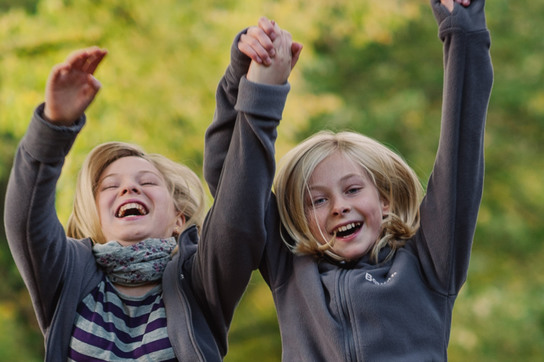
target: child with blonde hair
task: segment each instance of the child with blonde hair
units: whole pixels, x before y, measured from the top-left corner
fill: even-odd
[[[221,361],[227,352],[227,334],[235,308],[245,289],[253,270],[257,268],[262,257],[262,245],[250,243],[252,237],[262,232],[270,184],[263,185],[250,168],[245,166],[251,157],[235,157],[240,151],[235,144],[231,145],[232,155],[225,160],[226,171],[217,184],[214,203],[204,219],[204,196],[200,180],[191,170],[160,155],[146,153],[139,146],[120,142],[110,142],[95,147],[87,157],[78,178],[73,209],[65,232],[55,210],[55,188],[66,156],[86,121],[84,112],[94,99],[101,86],[93,74],[106,54],[105,50],[94,47],[75,51],[62,63],[54,67],[47,82],[44,103],[36,109],[26,133],[18,147],[7,190],[4,221],[10,249],[29,291],[40,327],[45,337],[45,361],[71,360],[192,361]],[[260,105],[274,99],[276,105],[283,103],[289,90],[287,79],[291,70],[292,42],[290,34],[277,27],[276,54],[269,67],[253,69],[250,77],[252,98],[245,101],[246,111],[236,113],[244,146],[257,138],[253,133],[269,129],[268,123],[282,117],[276,108],[261,109]],[[270,153],[271,142],[255,142],[251,156],[264,157]],[[273,168],[260,175],[264,179],[273,179]],[[249,245],[242,250],[235,245],[239,242]]]
[[[377,141],[353,132],[321,132],[311,137],[286,154],[282,160],[266,212],[266,230],[250,242],[263,244],[264,249],[260,271],[272,292],[277,311],[282,342],[282,358],[286,361],[446,361],[453,305],[466,278],[477,217],[483,189],[484,163],[484,129],[493,78],[493,73],[489,51],[490,37],[485,21],[484,0],[431,0],[431,6],[439,27],[439,36],[444,44],[444,85],[440,141],[433,170],[424,196],[417,176],[402,158]],[[205,177],[211,188],[217,182],[224,153],[229,152],[229,142],[238,142],[238,134],[227,132],[238,125],[231,116],[211,125],[206,137]],[[269,45],[275,35],[268,23],[247,31],[252,38],[244,41],[256,50],[245,53],[252,58],[252,67],[266,66],[266,60],[274,55]],[[274,166],[274,154],[264,158],[254,157],[254,170]],[[233,113],[244,95],[233,91],[229,93]],[[251,246],[238,243],[239,248]]]

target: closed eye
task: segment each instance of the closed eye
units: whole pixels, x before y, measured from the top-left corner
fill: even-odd
[[[100,189],[100,191],[103,191],[117,188],[117,185],[103,185]]]
[[[140,179],[139,181],[142,186],[154,186],[161,185],[161,181],[158,176],[152,173],[145,173]]]

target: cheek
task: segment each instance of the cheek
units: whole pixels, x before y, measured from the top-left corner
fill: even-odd
[[[168,220],[172,220],[175,224],[178,219],[180,214],[176,208],[174,201],[170,196],[168,193],[164,198],[163,201],[163,205],[168,205],[165,209],[166,217]]]
[[[104,199],[99,197],[95,199],[95,207],[99,218],[101,221],[104,208]]]
[[[381,228],[382,223],[385,217],[387,216],[382,209],[378,208],[376,208],[373,213],[373,223],[375,228]]]
[[[314,210],[310,208],[309,208],[305,210],[305,218],[308,225],[310,229],[313,229],[316,223],[316,218],[317,216]]]
[[[96,208],[100,216],[103,213],[107,213],[109,209],[109,205],[112,203],[111,198],[106,195],[102,194],[97,197],[95,202]]]
[[[96,212],[98,216],[98,219],[101,225],[114,217],[114,213],[113,206],[115,202],[116,197],[110,193],[103,193],[96,196],[95,200],[95,204]]]
[[[323,234],[326,233],[325,220],[322,214],[324,213],[318,210],[309,210],[306,214],[306,218],[310,231],[315,238],[319,240],[323,239]]]

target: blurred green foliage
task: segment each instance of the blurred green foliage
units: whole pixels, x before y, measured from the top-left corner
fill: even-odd
[[[204,0],[136,2],[127,0],[0,0],[0,194],[3,199],[12,156],[36,105],[43,101],[43,90],[50,68],[78,48],[96,45],[107,48],[110,53],[95,74],[104,86],[88,112],[88,123],[69,156],[59,183],[57,199],[60,220],[65,221],[69,214],[77,170],[87,152],[98,143],[113,140],[133,142],[186,164],[201,174],[204,131],[213,117],[215,87],[228,63],[232,39],[239,30],[255,23],[262,14],[274,19],[304,45],[302,57],[290,79],[292,88],[279,131],[278,156],[308,135],[323,128],[356,130],[377,138],[402,153],[425,182],[431,169],[438,140],[442,79],[442,53],[435,22],[426,1],[353,2],[348,0],[276,1],[257,0],[249,2]],[[544,11],[543,2],[497,0],[486,3],[488,23],[491,32],[495,81],[489,112],[486,139],[486,174],[485,189],[468,280],[459,297],[454,312],[449,351],[450,361],[540,361],[544,353],[544,251],[543,138],[544,118],[544,39],[538,31]],[[0,287],[0,360],[41,361],[43,340],[35,321],[28,295],[9,253],[2,224],[0,228],[0,273],[5,277]],[[230,351],[226,361],[279,361],[282,352],[272,297],[261,277],[256,273],[237,311],[230,335]]]

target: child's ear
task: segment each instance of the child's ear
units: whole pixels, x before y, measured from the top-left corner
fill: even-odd
[[[176,236],[176,237],[180,235],[186,222],[185,215],[184,215],[180,213],[177,218],[176,221],[176,225],[174,231],[174,236]]]
[[[387,216],[390,210],[390,205],[388,200],[381,198],[381,202],[382,214],[385,216],[383,217]]]

